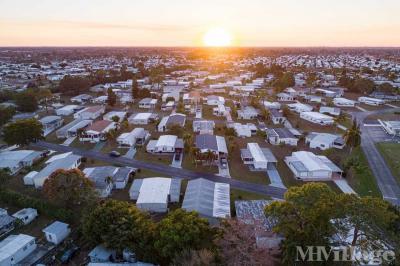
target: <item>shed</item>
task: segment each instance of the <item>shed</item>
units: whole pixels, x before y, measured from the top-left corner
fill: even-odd
[[[59,221],[55,221],[55,222],[48,226],[44,229],[41,231],[45,233],[45,234],[47,241],[56,245],[57,245],[63,241],[70,233],[71,229],[70,229],[68,224]]]

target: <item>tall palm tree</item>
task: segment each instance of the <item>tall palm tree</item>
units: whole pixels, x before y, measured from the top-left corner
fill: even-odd
[[[212,163],[214,159],[214,154],[211,150],[207,150],[206,154],[205,158],[206,156],[206,162],[209,163],[211,169],[211,167]]]
[[[350,128],[344,133],[343,137],[345,141],[345,144],[350,147],[350,153],[352,152],[353,148],[358,147],[361,143],[361,133],[360,126],[354,118],[351,128]]]
[[[188,150],[189,152],[191,145],[192,147],[193,142],[193,138],[192,134],[187,133],[183,135],[183,139],[186,153]]]

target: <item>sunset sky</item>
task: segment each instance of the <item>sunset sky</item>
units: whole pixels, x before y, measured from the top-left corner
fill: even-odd
[[[221,28],[230,34],[232,46],[400,46],[400,0],[249,0],[245,1],[227,0],[58,0],[0,0],[0,46],[202,46],[204,35],[213,28]]]

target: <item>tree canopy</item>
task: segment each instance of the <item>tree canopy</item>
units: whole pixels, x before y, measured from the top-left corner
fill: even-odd
[[[83,235],[88,241],[94,244],[103,244],[107,247],[121,252],[124,248],[128,248],[134,251],[138,259],[148,261],[156,261],[157,254],[153,248],[155,228],[156,225],[150,220],[149,216],[142,212],[134,205],[124,201],[106,200],[99,205],[84,216],[82,224]]]
[[[17,109],[22,112],[32,112],[36,111],[38,107],[38,103],[36,97],[36,95],[31,91],[26,91],[16,94],[15,98],[15,102],[17,106]]]
[[[91,79],[87,77],[75,76],[68,75],[63,77],[60,82],[58,88],[60,92],[66,95],[75,96],[73,95],[78,95],[86,91],[90,88],[91,84]]]
[[[48,199],[66,207],[72,207],[81,205],[85,205],[92,202],[97,196],[94,185],[90,179],[89,179],[78,169],[65,170],[59,169],[51,174],[48,179],[44,182],[43,189],[43,193]]]
[[[384,243],[391,247],[399,248],[399,237],[393,229],[393,226],[400,217],[390,208],[390,204],[382,199],[369,197],[362,198],[349,194],[337,194],[330,189],[326,184],[320,183],[309,183],[299,187],[291,187],[285,194],[285,201],[276,201],[267,206],[265,211],[267,215],[277,221],[273,231],[282,234],[285,238],[282,244],[283,262],[288,265],[293,265],[296,257],[296,246],[301,246],[304,248],[307,246],[337,246],[348,245],[360,247],[363,245],[374,245],[378,243]],[[352,235],[351,244],[345,241]]]
[[[199,217],[198,213],[194,212],[187,212],[181,209],[170,212],[158,225],[157,232],[154,245],[163,260],[169,262],[176,257],[176,255],[186,250],[197,250],[210,247],[210,244],[213,240],[215,236],[215,232],[210,228],[207,220]]]
[[[27,145],[31,142],[35,142],[39,140],[44,139],[43,134],[43,126],[38,120],[34,119],[26,119],[24,120],[19,120],[15,122],[6,125],[3,130],[4,137],[4,141],[9,145],[20,145],[22,146]]]
[[[0,106],[0,126],[2,126],[8,122],[12,118],[16,111],[15,110],[13,107],[4,107]]]

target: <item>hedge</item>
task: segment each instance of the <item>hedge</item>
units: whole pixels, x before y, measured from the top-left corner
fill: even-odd
[[[73,213],[69,210],[64,209],[51,204],[45,201],[25,195],[19,193],[15,191],[4,189],[0,189],[0,201],[6,204],[10,204],[17,207],[24,208],[35,208],[38,212],[50,217],[60,220],[65,221],[69,221],[72,219]]]

